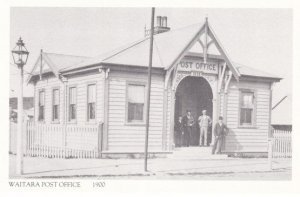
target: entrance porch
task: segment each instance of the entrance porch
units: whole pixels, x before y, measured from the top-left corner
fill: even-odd
[[[205,78],[201,77],[187,76],[181,80],[176,89],[175,98],[175,111],[174,120],[175,124],[174,139],[175,147],[179,147],[183,145],[186,137],[186,130],[184,135],[180,135],[180,132],[178,127],[179,117],[185,117],[187,110],[191,110],[191,114],[194,119],[194,123],[192,127],[191,139],[189,144],[192,146],[199,146],[200,144],[204,144],[204,138],[202,139],[202,143],[200,143],[200,129],[198,120],[201,115],[203,110],[206,110],[206,115],[210,117],[211,123],[208,128],[207,135],[207,143],[208,145],[212,144],[213,134],[212,130],[213,126],[213,120],[215,115],[213,112],[213,92],[212,88],[209,83]]]

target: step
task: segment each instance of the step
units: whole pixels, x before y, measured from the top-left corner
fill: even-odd
[[[173,153],[178,154],[192,154],[207,153],[211,153],[212,149],[211,147],[193,147],[189,148],[176,148],[173,152]]]
[[[212,155],[211,150],[212,152],[212,147],[183,147],[181,148],[175,148],[175,149],[172,154],[170,154],[169,153],[168,158],[177,159],[225,159],[229,157],[225,154],[216,154]]]
[[[226,155],[220,154],[222,155],[213,155],[197,156],[185,156],[177,157],[179,156],[169,155],[168,157],[169,159],[182,160],[217,160],[224,159],[228,159],[230,158]]]
[[[207,155],[192,155],[194,156],[190,155],[186,156],[187,155],[182,155],[182,156],[170,154],[169,156],[168,154],[168,157],[169,159],[182,160],[211,160],[228,159],[229,157],[225,154],[219,154],[211,155],[213,154]]]

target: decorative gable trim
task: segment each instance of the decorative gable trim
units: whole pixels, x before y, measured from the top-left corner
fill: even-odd
[[[42,61],[43,61],[48,65],[50,69],[57,78],[59,78],[59,73],[56,67],[52,62],[49,57],[48,57],[46,53],[43,52],[43,50],[41,50],[40,55],[34,65],[34,66],[31,71],[30,74],[27,79],[27,84],[31,82],[33,75],[34,71],[39,67],[40,67],[40,76],[42,76],[43,68]]]
[[[173,71],[176,76],[177,70],[177,65],[178,63],[184,56],[193,45],[198,41],[203,49],[204,61],[206,63],[208,47],[214,44],[225,61],[229,69],[232,73],[236,80],[239,81],[239,79],[241,75],[240,74],[233,64],[224,48],[221,44],[219,40],[217,39],[216,35],[211,27],[208,22],[207,17],[205,21],[205,22],[199,30],[187,45],[180,53],[170,66],[167,69],[167,71],[165,79],[165,88],[167,88],[167,85],[170,79],[171,74]],[[203,43],[200,38],[204,33],[205,38],[204,36],[205,41]],[[208,35],[211,39],[208,43]]]

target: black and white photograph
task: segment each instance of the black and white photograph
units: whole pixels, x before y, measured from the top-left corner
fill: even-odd
[[[80,187],[81,181],[102,181],[93,183],[93,187],[103,187],[110,181],[170,181],[215,181],[283,181],[287,183],[294,180],[294,146],[295,118],[292,113],[295,108],[293,63],[294,48],[294,10],[288,7],[271,7],[252,8],[189,6],[175,7],[169,6],[145,6],[141,7],[123,6],[110,7],[100,6],[13,6],[9,7],[9,50],[0,52],[8,57],[7,73],[0,74],[9,78],[8,96],[5,100],[10,116],[3,117],[9,126],[3,132],[7,134],[6,156],[7,160],[6,176],[10,187],[44,187],[37,184],[50,179],[47,187]]]
[[[292,123],[291,60],[292,44],[292,11],[287,9],[245,9],[153,8],[11,8],[11,39],[10,92],[10,177],[23,176],[27,178],[40,178],[71,177],[88,178],[101,177],[105,178],[174,179],[268,179],[272,180],[291,179],[292,163]],[[280,67],[280,63],[285,63],[285,71]],[[21,112],[17,106],[23,106]]]

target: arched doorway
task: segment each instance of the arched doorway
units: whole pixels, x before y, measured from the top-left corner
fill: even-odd
[[[187,110],[191,110],[192,115],[195,119],[195,123],[192,130],[192,138],[191,142],[190,142],[192,146],[199,146],[199,137],[200,135],[198,121],[197,121],[199,116],[202,115],[202,110],[207,110],[207,115],[213,119],[213,102],[212,104],[213,94],[212,89],[210,85],[205,78],[201,77],[188,76],[181,80],[176,89],[175,97],[176,97],[175,107],[174,122],[178,121],[179,116],[184,116]],[[211,140],[212,134],[212,127],[209,127],[208,134],[208,144],[210,144],[212,139]],[[178,144],[178,136],[175,130],[174,135],[175,145]]]

